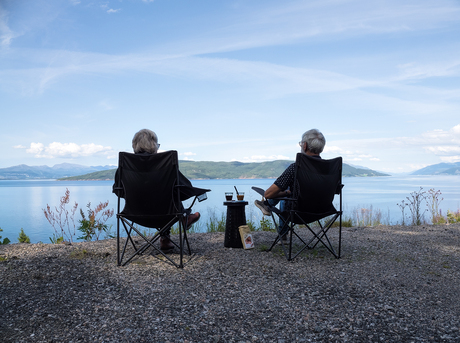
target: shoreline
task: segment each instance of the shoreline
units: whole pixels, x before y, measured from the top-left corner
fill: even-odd
[[[460,224],[436,226],[388,226],[343,228],[342,258],[337,260],[323,249],[309,250],[293,261],[287,261],[279,250],[268,252],[262,250],[275,238],[271,232],[254,232],[255,249],[248,250],[223,248],[224,233],[193,233],[188,236],[195,257],[181,270],[161,262],[147,254],[123,267],[116,267],[116,240],[74,243],[70,245],[40,244],[16,244],[0,246],[0,256],[8,258],[0,263],[1,286],[0,331],[5,342],[131,342],[135,341],[190,342],[309,342],[364,342],[375,341],[398,342],[460,342]]]

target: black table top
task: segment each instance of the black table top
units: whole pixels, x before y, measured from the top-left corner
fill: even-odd
[[[243,200],[239,201],[237,200],[233,200],[235,201],[225,201],[223,204],[226,206],[243,206],[248,205],[248,202]]]

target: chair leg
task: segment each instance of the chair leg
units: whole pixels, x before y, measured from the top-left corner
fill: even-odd
[[[183,268],[183,249],[184,243],[182,239],[182,231],[184,228],[183,229],[183,224],[180,220],[179,222],[179,233],[180,255],[180,259],[179,268]],[[186,221],[186,226],[187,224],[187,219]]]
[[[341,221],[339,224],[339,235],[338,250],[336,250],[328,235],[328,231],[331,229],[332,225],[340,215],[336,214],[332,219],[328,221],[324,227],[318,220],[318,223],[320,229],[316,231],[308,224],[304,222],[305,227],[313,234],[313,237],[308,237],[304,240],[295,229],[295,224],[291,224],[294,220],[289,220],[289,229],[287,233],[289,235],[288,248],[282,243],[282,248],[286,258],[290,261],[293,260],[302,253],[305,249],[313,249],[320,243],[337,259],[341,257]],[[293,246],[293,239],[294,235],[302,243],[302,247],[294,251]],[[271,251],[276,244],[281,240],[281,236],[279,233],[276,239],[268,250]]]
[[[174,219],[172,220],[160,230],[158,232],[153,238],[149,239],[134,226],[132,222],[131,225],[125,218],[121,218],[124,228],[127,234],[127,237],[124,243],[124,246],[121,252],[117,262],[119,266],[124,266],[130,262],[135,256],[142,255],[150,246],[168,261],[161,260],[164,262],[168,262],[178,268],[182,268],[183,264],[182,257],[179,264],[173,260],[153,244],[160,239],[161,233],[165,231],[174,224]],[[133,229],[145,242],[144,245],[138,248],[132,238],[132,233]],[[130,243],[135,251],[130,257],[123,261],[124,256],[129,243]],[[120,244],[121,238],[118,231],[117,236],[117,244]],[[153,256],[158,258],[157,256],[153,255]]]
[[[318,220],[318,224],[321,230],[315,231],[307,224],[305,224],[308,229],[313,235],[313,236],[308,243],[308,246],[314,242],[314,245],[310,248],[313,249],[320,243],[336,258],[340,258],[341,240],[341,224],[339,227],[339,234],[338,251],[335,250],[334,247],[327,234],[330,229],[331,229],[332,225],[337,219],[338,215],[334,215],[336,216],[330,220],[324,227]]]

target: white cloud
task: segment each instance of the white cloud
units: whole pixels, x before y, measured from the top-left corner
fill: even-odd
[[[442,145],[444,146],[425,147],[423,148],[427,151],[433,153],[437,155],[446,155],[459,154],[460,152],[460,146],[454,146]]]
[[[36,158],[70,158],[85,157],[102,154],[112,154],[113,152],[111,147],[105,147],[101,145],[97,145],[93,143],[80,145],[73,143],[66,143],[54,142],[45,147],[43,143],[31,143],[30,148],[26,150],[27,153],[35,155]]]
[[[329,0],[325,1],[300,2],[296,1],[278,6],[250,11],[239,19],[233,18],[238,24],[229,25],[224,23],[204,35],[199,35],[200,41],[189,38],[185,41],[172,40],[170,45],[155,48],[158,53],[154,54],[149,53],[111,56],[99,54],[84,54],[66,51],[45,51],[42,58],[44,62],[43,66],[36,69],[28,68],[21,78],[22,71],[18,70],[11,75],[2,75],[8,88],[16,80],[22,80],[21,84],[29,84],[23,77],[39,85],[39,92],[44,90],[54,81],[72,75],[97,75],[139,71],[157,74],[210,79],[227,82],[257,83],[270,90],[270,94],[281,96],[287,94],[321,92],[331,92],[375,86],[396,87],[387,80],[398,81],[417,78],[456,74],[460,72],[458,59],[447,60],[423,65],[419,62],[412,62],[400,65],[399,74],[384,80],[370,80],[320,69],[296,68],[263,62],[238,61],[230,59],[197,57],[203,54],[285,44],[293,40],[301,40],[311,36],[336,34],[350,31],[365,34],[396,30],[408,30],[441,25],[455,19],[460,9],[450,2],[413,1],[408,5],[393,0],[387,5],[372,5],[358,1]],[[101,8],[110,13],[117,12],[121,9],[110,9],[108,3],[104,3]],[[36,60],[40,51],[27,54]]]
[[[456,159],[460,152],[460,125],[457,125],[446,131],[444,130],[438,129],[424,133],[421,137],[424,150],[439,156],[447,156],[442,160],[446,160],[450,158]]]
[[[54,83],[73,75],[107,75],[121,74],[127,72],[138,72],[174,76],[180,76],[195,79],[204,79],[219,82],[243,84],[247,87],[250,84],[256,85],[278,96],[288,94],[330,92],[363,88],[374,84],[368,81],[328,71],[303,68],[296,68],[264,62],[241,61],[219,58],[187,57],[167,56],[155,54],[134,54],[118,56],[113,56],[102,54],[65,51],[24,51],[23,59],[29,59],[30,54],[35,56],[33,63],[39,66],[32,68],[12,70],[2,75],[1,82],[6,87],[17,84],[21,86],[30,85],[32,93],[36,92],[41,93]]]
[[[380,159],[371,154],[362,152],[362,147],[358,149],[349,149],[355,144],[349,144],[345,143],[344,145],[349,147],[344,149],[338,146],[328,146],[326,143],[323,153],[337,156],[338,154],[348,161],[379,161]]]
[[[191,152],[186,152],[182,153],[179,153],[179,156],[186,156],[182,158],[183,160],[188,161],[194,161],[194,159],[190,156],[195,156],[198,154]]]
[[[436,62],[422,64],[413,62],[403,65],[398,66],[401,71],[400,79],[418,79],[434,77],[441,77],[458,76],[460,73],[460,60],[456,59],[451,60],[444,60]]]
[[[106,11],[108,12],[106,13],[116,13],[122,10],[120,9],[110,9]]]
[[[25,149],[28,148],[22,145],[16,145],[12,147],[15,149]]]
[[[406,171],[419,169],[431,164],[443,162],[455,162],[459,161],[460,151],[460,125],[456,125],[449,129],[436,129],[424,132],[418,135],[409,137],[383,137],[342,140],[330,142],[330,145],[326,145],[324,152],[327,158],[338,156],[342,156],[346,162],[353,162],[361,161],[364,166],[368,162],[374,169],[391,171],[386,164],[390,162],[394,164],[399,163],[402,169]],[[431,161],[431,163],[414,163],[414,160]],[[377,165],[376,162],[386,161],[384,165]]]
[[[2,6],[0,3],[0,46],[4,47],[8,47],[13,39],[17,37],[18,35],[13,32],[8,25],[8,12],[2,8]]]
[[[451,130],[453,134],[458,135],[460,135],[460,124],[455,126],[451,129]]]
[[[34,154],[38,157],[44,149],[44,145],[41,143],[31,143],[30,148],[25,151],[30,154]]]
[[[441,161],[448,163],[451,163],[460,162],[460,155],[457,155],[453,156],[444,156],[440,157]]]

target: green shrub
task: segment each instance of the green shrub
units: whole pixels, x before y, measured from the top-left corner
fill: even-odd
[[[90,241],[94,238],[99,239],[101,232],[109,232],[111,227],[105,223],[109,218],[113,216],[114,210],[106,209],[109,203],[108,201],[104,203],[101,202],[95,209],[91,209],[91,201],[87,205],[87,212],[88,217],[86,217],[82,209],[80,209],[80,213],[83,219],[79,220],[80,225],[81,226],[77,229],[83,233],[83,235],[77,239],[83,239],[86,241]]]
[[[2,236],[0,236],[0,244],[8,244],[11,242],[8,238],[4,238],[2,241]],[[0,227],[0,232],[1,232],[3,231]]]
[[[53,235],[53,237],[49,237],[49,238],[51,242],[51,243],[55,244],[59,244],[63,243],[64,239],[64,237],[62,236],[56,236],[55,232]]]
[[[226,214],[222,212],[220,218],[218,218],[215,212],[216,211],[212,211],[206,224],[207,231],[208,233],[219,232],[225,232],[226,222]]]
[[[449,223],[459,223],[460,221],[460,210],[455,211],[457,212],[451,212],[449,209],[447,212],[447,219]]]
[[[18,242],[21,243],[30,243],[30,239],[24,232],[23,228],[22,227],[18,238]]]
[[[275,232],[276,230],[274,226],[273,221],[269,219],[263,217],[260,221],[260,222],[259,226],[257,230],[260,231],[264,231]]]
[[[342,218],[342,227],[353,227],[353,222],[352,218]],[[339,222],[337,219],[332,226],[333,227],[338,227],[340,223]]]
[[[82,259],[88,256],[89,254],[87,250],[83,249],[84,250],[75,250],[70,253],[70,258],[78,259]]]

